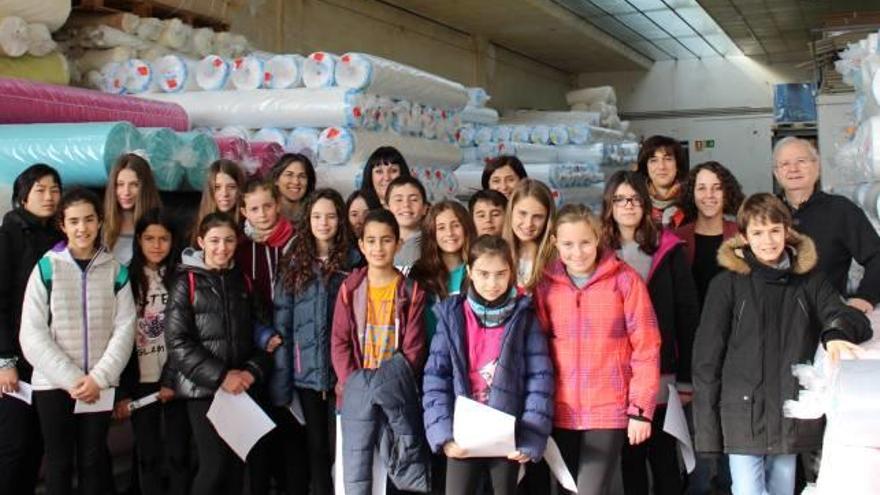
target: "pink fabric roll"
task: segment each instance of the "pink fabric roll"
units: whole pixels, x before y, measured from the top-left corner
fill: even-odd
[[[189,127],[189,119],[184,109],[176,104],[149,100],[133,97],[110,94],[86,89],[40,83],[18,79],[0,78],[0,123],[5,124],[105,122],[127,121],[138,127],[168,127],[178,131],[187,131]]]
[[[213,138],[217,145],[220,153],[220,158],[231,160],[240,164],[251,153],[249,143],[245,140],[239,137],[229,136],[215,136]]]
[[[283,147],[279,144],[275,142],[267,142],[253,141],[249,143],[250,147],[250,156],[256,161],[257,168],[252,174],[261,177],[266,177],[271,173],[271,169],[281,156],[285,153]]]

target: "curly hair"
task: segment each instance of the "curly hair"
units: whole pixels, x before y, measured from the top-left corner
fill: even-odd
[[[431,293],[439,299],[445,299],[448,295],[447,280],[449,276],[449,271],[442,259],[442,254],[437,242],[437,232],[436,221],[438,216],[445,211],[452,211],[464,231],[464,241],[460,254],[463,262],[467,262],[467,255],[471,242],[476,238],[475,229],[472,220],[466,209],[458,202],[446,200],[432,206],[422,222],[423,233],[422,237],[420,258],[411,269],[410,276],[416,280]]]
[[[306,198],[303,213],[296,226],[297,238],[288,252],[283,255],[279,263],[282,268],[282,278],[285,289],[295,294],[302,293],[319,272],[325,284],[332,274],[349,270],[350,261],[350,247],[353,243],[349,228],[345,206],[341,195],[333,189],[324,188],[316,190]],[[332,239],[329,253],[327,259],[323,261],[319,259],[317,241],[311,228],[311,212],[319,200],[328,200],[332,202],[337,216],[337,229]]]
[[[696,178],[700,171],[706,170],[715,174],[721,183],[723,196],[723,214],[735,216],[745,198],[740,184],[731,171],[718,162],[714,161],[707,161],[696,166],[689,172],[682,198],[682,207],[685,213],[685,222],[690,222],[695,220],[698,214],[695,199]]]

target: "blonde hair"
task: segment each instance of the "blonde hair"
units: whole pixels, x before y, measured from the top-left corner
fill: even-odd
[[[135,203],[133,215],[133,226],[147,212],[162,205],[152,172],[148,163],[145,159],[135,154],[127,153],[119,157],[110,170],[104,196],[104,222],[102,230],[102,243],[109,250],[113,249],[121,233],[123,213],[116,196],[116,184],[119,173],[123,170],[132,170],[139,180],[139,192]]]
[[[224,159],[220,159],[213,162],[207,170],[197,217],[194,226],[191,241],[193,245],[197,245],[198,231],[198,227],[202,221],[207,215],[218,211],[216,202],[214,196],[214,190],[216,177],[221,173],[228,175],[235,181],[238,187],[238,202],[240,205],[246,178],[243,170],[235,161]],[[227,213],[234,221],[237,226],[240,222],[240,214],[239,205],[236,204],[231,211]]]
[[[522,179],[512,193],[508,203],[502,233],[502,237],[510,244],[514,260],[518,263],[520,258],[520,241],[513,232],[513,212],[517,203],[526,198],[532,198],[539,202],[546,210],[547,216],[543,231],[539,236],[537,254],[530,273],[522,285],[528,290],[533,289],[543,272],[545,267],[554,256],[553,248],[549,240],[556,212],[555,203],[550,189],[540,181],[532,179]]]
[[[593,233],[597,240],[597,252],[596,257],[597,263],[601,258],[606,244],[603,235],[603,227],[601,219],[588,207],[582,204],[566,204],[559,210],[557,214],[551,230],[551,235],[555,238],[557,234],[559,226],[566,223],[577,223],[581,222],[586,223],[588,227]],[[556,254],[555,247],[552,248],[554,258]]]

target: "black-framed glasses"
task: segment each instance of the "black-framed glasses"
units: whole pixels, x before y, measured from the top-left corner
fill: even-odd
[[[639,207],[643,206],[643,202],[641,196],[619,196],[615,195],[617,196],[613,196],[612,201],[614,205],[622,207],[630,204],[635,207]]]

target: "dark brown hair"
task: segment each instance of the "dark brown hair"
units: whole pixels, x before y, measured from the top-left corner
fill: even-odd
[[[650,178],[648,172],[648,162],[658,150],[663,150],[667,153],[673,155],[676,161],[676,181],[683,182],[686,178],[688,171],[688,164],[685,158],[684,151],[679,142],[675,139],[670,137],[659,135],[655,135],[646,139],[641,145],[638,156],[637,163],[637,171],[644,176],[645,180],[649,182]]]
[[[464,241],[461,252],[462,261],[467,262],[470,243],[475,236],[475,228],[471,218],[466,209],[459,202],[446,200],[433,205],[429,210],[422,223],[421,252],[419,260],[412,267],[410,275],[431,293],[440,299],[446,298],[448,294],[447,282],[449,275],[449,271],[444,262],[436,238],[436,218],[445,211],[452,211],[464,230]]]
[[[497,170],[506,166],[510,166],[516,175],[521,179],[526,179],[528,176],[523,164],[516,156],[508,155],[502,155],[488,161],[483,171],[481,178],[482,189],[489,189],[489,185],[491,177]]]
[[[743,202],[737,214],[737,226],[740,233],[745,236],[749,222],[756,221],[767,223],[780,223],[784,225],[786,231],[790,231],[793,222],[791,212],[780,199],[769,193],[758,193],[750,196]]]
[[[700,171],[706,170],[716,175],[721,183],[723,198],[723,213],[728,215],[735,216],[744,199],[744,195],[740,184],[734,175],[726,167],[715,161],[708,161],[698,165],[689,171],[685,189],[682,199],[682,207],[685,213],[686,222],[694,221],[697,217],[698,211],[695,201],[696,178]]]
[[[660,230],[651,217],[651,200],[644,177],[640,173],[629,171],[618,171],[607,179],[603,196],[603,209],[602,213],[603,235],[606,245],[615,250],[621,248],[620,237],[620,230],[613,216],[613,199],[619,186],[626,184],[635,190],[642,203],[642,218],[639,225],[636,229],[634,239],[644,253],[651,255],[656,252],[659,246]]]
[[[472,268],[475,261],[483,255],[497,256],[503,259],[510,269],[510,278],[508,291],[517,284],[517,268],[511,247],[502,236],[485,234],[478,237],[470,246],[468,251],[467,264],[469,268]],[[463,288],[470,285],[470,276],[468,275],[464,281]]]

